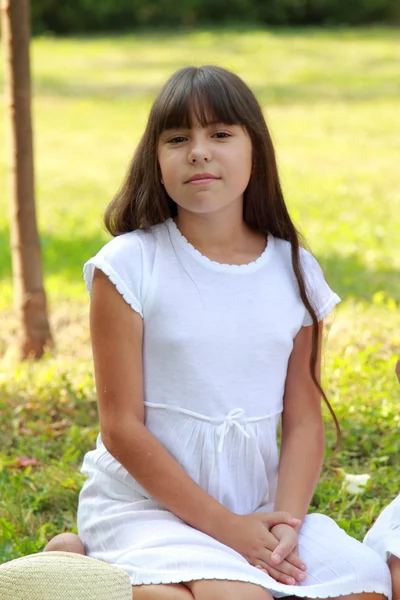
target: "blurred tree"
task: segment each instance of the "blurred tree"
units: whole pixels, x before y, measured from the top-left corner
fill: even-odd
[[[1,0],[2,39],[4,48],[6,81],[5,87],[9,113],[11,137],[11,247],[15,301],[20,317],[21,328],[20,355],[22,359],[30,357],[39,358],[43,355],[44,348],[52,343],[51,334],[47,315],[46,298],[43,283],[43,276],[40,243],[37,229],[34,192],[33,150],[31,115],[31,91],[29,49],[30,37],[30,0]]]

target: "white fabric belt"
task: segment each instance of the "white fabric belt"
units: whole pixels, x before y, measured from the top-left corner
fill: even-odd
[[[153,403],[149,402],[144,402],[145,407],[161,409],[186,415],[207,422],[218,425],[217,430],[219,437],[218,452],[221,453],[223,449],[225,438],[229,430],[233,427],[235,427],[247,438],[251,437],[239,420],[245,423],[255,422],[265,420],[281,414],[281,411],[276,411],[267,415],[256,417],[245,417],[245,411],[241,408],[232,409],[223,419],[220,418],[210,417],[177,406]]]

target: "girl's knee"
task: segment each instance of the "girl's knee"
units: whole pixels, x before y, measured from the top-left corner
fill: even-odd
[[[70,533],[63,533],[58,535],[51,539],[44,549],[44,552],[54,551],[69,552],[84,555],[86,554],[83,544],[79,537],[77,535]]]
[[[272,600],[272,594],[260,586],[244,582],[230,581],[206,580],[192,581],[187,585],[193,594],[195,600]]]

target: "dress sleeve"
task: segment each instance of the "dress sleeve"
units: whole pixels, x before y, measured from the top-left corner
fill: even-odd
[[[105,245],[96,255],[85,263],[83,269],[84,279],[87,290],[91,295],[93,278],[95,268],[100,269],[110,280],[124,299],[131,307],[143,317],[143,291],[144,287],[143,276],[143,253],[141,244],[138,236],[133,233],[128,233],[115,238]]]
[[[314,308],[319,322],[325,318],[340,301],[339,297],[329,286],[326,281],[322,270],[319,264],[313,255],[304,249],[300,249],[300,260],[303,274],[305,281],[306,289],[311,303]],[[305,314],[302,326],[308,326],[312,325],[312,319],[309,311],[305,308]]]

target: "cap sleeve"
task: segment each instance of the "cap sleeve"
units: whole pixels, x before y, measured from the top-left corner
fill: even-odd
[[[143,286],[143,252],[139,237],[133,233],[124,234],[115,238],[108,243],[92,258],[85,263],[83,268],[84,282],[89,293],[91,296],[93,279],[95,268],[100,269],[110,280],[124,299],[131,307],[143,317],[143,298],[142,294]]]
[[[312,305],[315,310],[318,321],[324,319],[340,301],[339,297],[329,286],[326,281],[322,270],[318,262],[312,254],[304,249],[300,249],[300,258],[302,270],[309,299]],[[312,320],[310,312],[305,309],[305,314],[302,326],[308,326],[312,325]]]

